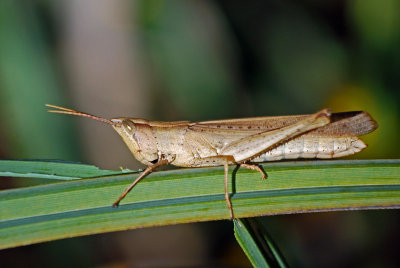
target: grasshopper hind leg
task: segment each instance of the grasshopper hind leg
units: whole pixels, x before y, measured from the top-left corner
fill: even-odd
[[[224,164],[225,182],[224,180],[225,190],[225,197],[228,209],[229,209],[231,221],[237,219],[235,218],[229,193],[229,189],[228,185],[229,179],[229,158],[227,158]],[[260,172],[262,175],[262,180],[264,180],[267,178],[267,174],[265,172],[259,165],[255,164],[243,163],[241,163],[236,166],[238,167],[242,167],[248,169],[254,170]]]
[[[241,167],[248,169],[254,170],[260,172],[262,176],[262,180],[265,180],[268,176],[261,166],[257,165],[258,164],[244,163],[240,163],[242,164],[237,164]]]

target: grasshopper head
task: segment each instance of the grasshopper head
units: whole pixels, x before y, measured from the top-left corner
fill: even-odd
[[[158,161],[158,151],[155,146],[155,142],[152,140],[153,136],[151,132],[142,121],[144,122],[147,121],[142,119],[122,118],[114,118],[110,120],[114,129],[121,137],[129,149],[136,159],[146,165],[150,165],[154,164],[154,161]]]

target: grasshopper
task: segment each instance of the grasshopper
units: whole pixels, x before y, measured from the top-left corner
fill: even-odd
[[[149,121],[144,119],[123,117],[119,118],[107,119],[86,113],[58,106],[45,105],[55,109],[48,112],[74,115],[91,118],[111,125],[122,138],[135,158],[139,161],[148,166],[121,195],[113,204],[115,208],[139,181],[159,167],[165,165],[170,164],[181,167],[197,167],[224,166],[224,182],[226,203],[230,213],[230,218],[235,219],[228,189],[228,166],[233,165],[258,171],[262,174],[262,179],[266,179],[266,174],[257,163],[286,159],[309,158],[336,158],[354,154],[361,151],[367,146],[358,136],[372,132],[379,126],[367,112],[361,111],[337,113],[331,113],[329,109],[324,109],[316,113],[308,115],[262,117],[195,122],[184,121],[172,122]]]

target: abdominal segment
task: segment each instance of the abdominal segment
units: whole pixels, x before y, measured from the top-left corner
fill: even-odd
[[[293,139],[274,148],[262,154],[251,160],[251,162],[260,162],[273,161],[285,159],[310,158],[320,158],[325,159],[341,157],[354,154],[366,148],[366,144],[362,140],[357,137],[337,137],[306,136]]]

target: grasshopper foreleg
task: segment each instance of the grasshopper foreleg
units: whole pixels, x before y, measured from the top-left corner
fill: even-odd
[[[169,160],[165,159],[163,159],[152,165],[147,167],[133,183],[127,188],[125,190],[120,196],[113,204],[112,206],[117,208],[120,202],[132,189],[138,182],[152,172],[157,168],[161,166],[166,165],[169,163]]]

